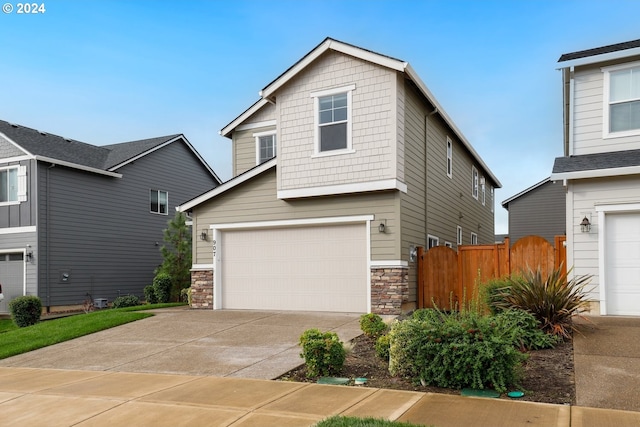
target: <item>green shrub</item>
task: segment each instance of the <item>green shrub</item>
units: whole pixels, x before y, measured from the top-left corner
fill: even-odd
[[[40,299],[36,296],[21,296],[14,299],[9,302],[9,307],[14,323],[20,328],[33,325],[39,322],[42,310],[42,304]]]
[[[382,359],[387,361],[389,360],[390,340],[389,335],[380,335],[376,341],[375,346],[376,355]]]
[[[171,276],[165,273],[160,273],[155,276],[153,281],[154,295],[155,293],[157,303],[166,303],[170,301],[171,295],[172,284],[172,280]]]
[[[479,388],[491,387],[501,392],[505,391],[508,385],[516,383],[519,378],[521,365],[527,356],[519,351],[513,344],[512,337],[500,328],[503,323],[497,322],[493,316],[483,316],[474,311],[467,311],[460,313],[432,313],[422,317],[427,320],[411,319],[394,324],[390,333],[390,370],[392,374],[409,377],[426,384],[450,388],[460,388],[464,387]]]
[[[411,319],[419,321],[425,321],[433,323],[442,322],[446,316],[446,313],[436,309],[430,308],[420,309],[414,311],[411,316]]]
[[[155,290],[153,285],[148,285],[144,287],[144,294],[145,300],[147,304],[155,304],[158,302],[156,297]]]
[[[369,337],[376,338],[384,334],[387,330],[387,326],[379,315],[372,313],[367,314],[363,314],[360,318],[360,327],[364,334]]]
[[[498,304],[502,300],[502,296],[509,291],[510,283],[510,278],[495,278],[483,283],[479,287],[479,299],[484,309],[494,315],[503,310]]]
[[[336,333],[332,332],[327,332],[323,333],[317,329],[309,329],[304,332],[300,338],[299,344],[302,348],[302,352],[299,356],[305,359],[308,377],[325,376],[337,373],[342,369],[346,356],[345,348]]]
[[[112,308],[116,309],[118,308],[131,307],[140,305],[140,301],[138,297],[134,295],[123,295],[118,297],[113,301]]]
[[[589,284],[591,276],[577,276],[568,281],[568,276],[572,270],[564,273],[561,266],[544,278],[539,267],[535,272],[530,270],[519,277],[509,279],[509,291],[499,292],[498,299],[494,304],[499,309],[515,308],[529,312],[540,322],[542,328],[546,333],[558,336],[562,338],[571,338],[571,333],[577,329],[572,321],[573,316],[579,315],[588,310],[589,304],[585,287]]]
[[[557,336],[546,334],[541,328],[539,321],[531,314],[522,310],[514,309],[510,309],[499,312],[494,318],[495,323],[498,330],[517,347],[522,351],[549,348],[553,347],[560,340]]]

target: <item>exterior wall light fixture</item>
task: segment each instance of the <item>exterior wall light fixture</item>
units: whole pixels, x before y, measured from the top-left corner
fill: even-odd
[[[586,233],[590,232],[591,228],[591,224],[586,215],[582,220],[580,224],[581,232]]]
[[[208,238],[208,231],[207,229],[203,229],[200,234],[200,239],[204,241],[206,241]]]
[[[378,231],[381,233],[385,233],[386,231],[386,221],[385,219],[381,219],[379,224],[378,227]]]

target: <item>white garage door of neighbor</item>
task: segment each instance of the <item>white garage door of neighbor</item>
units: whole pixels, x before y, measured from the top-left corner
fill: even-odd
[[[607,314],[620,315],[640,315],[640,213],[617,213],[615,214],[607,214],[605,218],[606,228],[605,248],[606,276],[606,296]]]
[[[232,309],[254,309],[353,312],[363,313],[367,311],[367,265],[366,228],[364,224],[314,226],[223,231],[221,245],[222,266],[221,279],[222,307]]]

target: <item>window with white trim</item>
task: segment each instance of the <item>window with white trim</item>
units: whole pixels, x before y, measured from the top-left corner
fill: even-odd
[[[457,226],[457,245],[462,245],[463,239],[463,231],[461,226]]]
[[[435,236],[429,235],[428,234],[427,241],[427,249],[430,249],[439,245],[439,238]]]
[[[165,191],[151,189],[150,192],[150,212],[159,214],[168,215],[168,193]]]
[[[490,204],[491,212],[494,212],[494,187],[492,186],[490,186]]]
[[[477,245],[478,243],[478,235],[476,233],[472,232],[471,233],[471,244],[473,245]]]
[[[267,131],[253,134],[256,144],[256,162],[258,165],[263,163],[267,161],[276,156],[276,131]]]
[[[26,178],[26,166],[14,166],[8,167],[0,168],[0,205],[11,204],[16,204],[27,200],[27,195],[26,191],[27,185]]]
[[[315,119],[315,154],[338,154],[352,150],[351,131],[352,124],[351,117],[352,92],[355,88],[355,84],[349,86],[326,90],[312,93],[311,95],[314,99]]]
[[[454,247],[453,246],[451,242],[447,241],[445,241],[444,246],[450,248]]]
[[[476,199],[478,199],[479,195],[479,177],[477,168],[474,166],[472,166],[472,196]]]
[[[604,99],[603,114],[604,122],[603,133],[605,137],[623,136],[640,134],[640,62],[636,62],[631,64],[627,64],[603,68],[604,76]]]
[[[483,207],[486,203],[486,189],[485,178],[483,177],[482,176],[480,180],[481,184],[481,188],[482,202]]]
[[[452,179],[452,154],[453,156],[452,149],[453,151],[452,145],[452,141],[448,136],[447,139],[447,160],[446,158],[447,164],[446,163],[447,171],[447,176]]]

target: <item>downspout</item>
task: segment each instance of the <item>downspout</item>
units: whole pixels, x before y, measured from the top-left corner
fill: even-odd
[[[428,240],[427,236],[428,232],[428,217],[427,210],[428,204],[427,200],[428,190],[428,172],[427,167],[428,153],[428,142],[429,118],[434,114],[438,113],[438,108],[436,107],[430,113],[425,115],[424,130],[424,142],[425,146],[424,151],[424,213],[424,231],[425,233],[424,238],[425,246],[425,250],[427,250]]]

